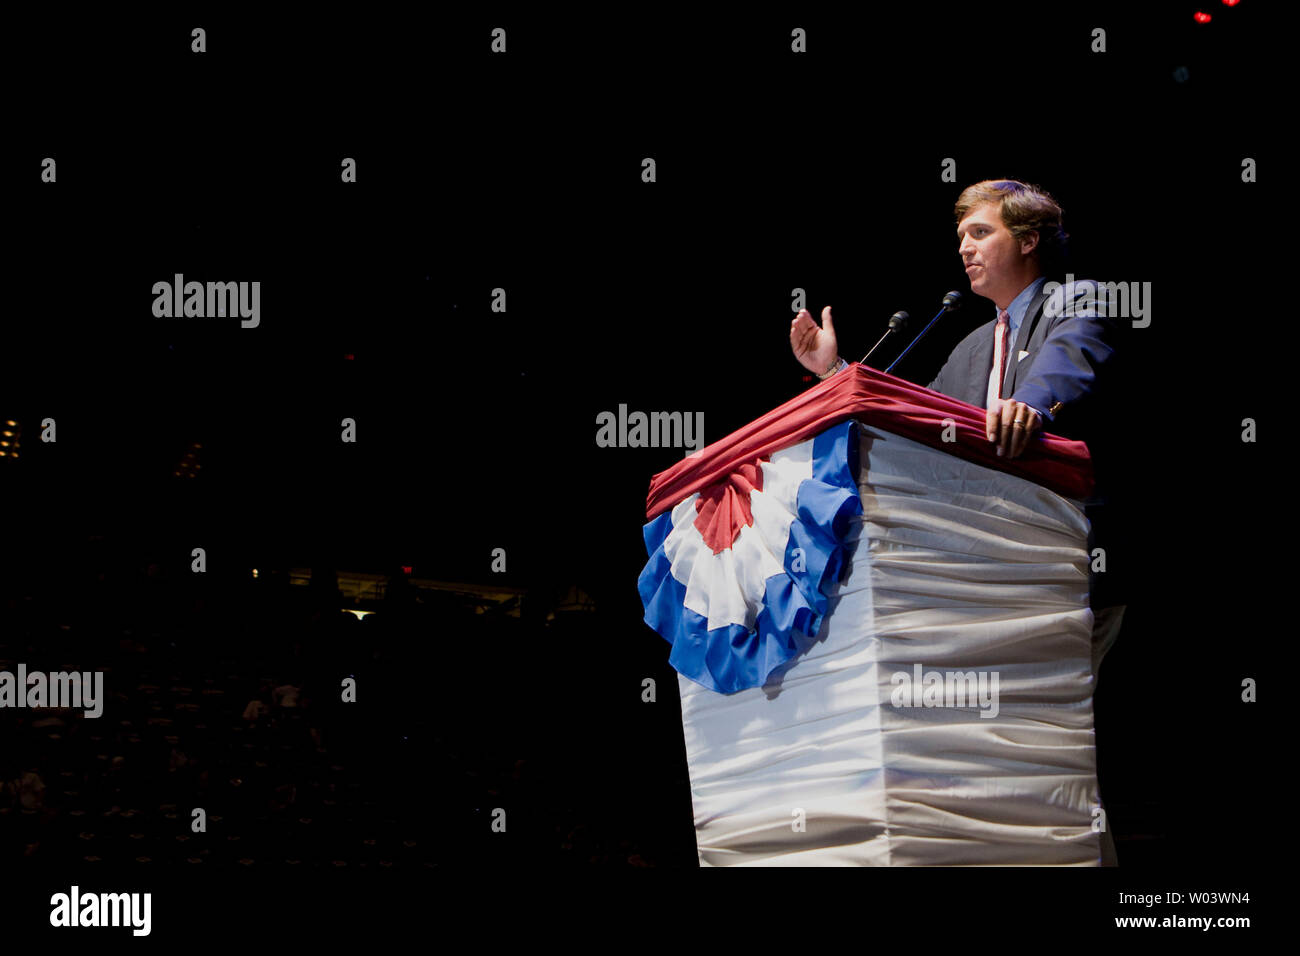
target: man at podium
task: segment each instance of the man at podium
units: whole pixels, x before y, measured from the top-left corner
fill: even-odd
[[[1046,193],[1021,182],[989,180],[965,188],[956,203],[958,250],[973,292],[992,301],[996,316],[970,333],[957,345],[929,388],[987,409],[988,432],[999,453],[1013,459],[1021,455],[1035,433],[1049,424],[1052,433],[1087,441],[1095,423],[1094,387],[1114,353],[1118,324],[1107,312],[1103,286],[1083,279],[1058,288],[1047,287],[1050,278],[1062,279],[1066,239],[1060,206]],[[830,308],[824,308],[820,328],[805,309],[791,323],[790,344],[799,363],[824,380],[848,365],[839,354]]]
[[[1028,184],[1012,180],[986,180],[964,188],[955,205],[959,253],[973,292],[993,302],[995,316],[968,334],[954,349],[929,388],[986,409],[987,433],[999,453],[1011,460],[1021,455],[1041,429],[1089,444],[1098,483],[1084,510],[1092,525],[1088,551],[1101,546],[1109,563],[1118,530],[1108,522],[1111,490],[1107,484],[1115,426],[1124,419],[1116,413],[1115,354],[1123,326],[1105,299],[1106,287],[1091,280],[1064,281],[1067,235],[1063,228],[1061,207],[1048,193]],[[821,328],[804,309],[791,322],[790,343],[797,361],[823,381],[849,365],[839,355],[831,308],[824,308]],[[1090,575],[1090,602],[1097,618],[1096,663],[1115,640],[1125,607],[1122,575],[1109,570]]]
[[[669,661],[677,671],[700,865],[1105,865],[1116,860],[1096,777],[1092,700],[1100,654],[1114,637],[1124,606],[1099,596],[1098,581],[1109,577],[1089,552],[1101,473],[1092,444],[1115,434],[1098,402],[1113,401],[1117,323],[1097,282],[1051,282],[1063,264],[1061,209],[1049,196],[1023,183],[990,180],[965,189],[957,203],[958,250],[974,291],[992,302],[995,315],[955,348],[927,390],[865,368],[792,400],[651,479],[644,532],[648,561],[638,581],[647,624],[672,645]],[[800,363],[825,381],[843,368],[828,307],[820,328],[805,311],[791,324],[791,346]]]
[[[1011,459],[1021,456],[1041,429],[1087,443],[1093,458],[1097,482],[1093,496],[1083,503],[1090,522],[1089,553],[1100,546],[1107,561],[1114,558],[1117,528],[1109,527],[1107,507],[1112,491],[1105,483],[1115,427],[1124,417],[1114,414],[1118,391],[1114,376],[1116,347],[1123,328],[1106,299],[1106,287],[1088,279],[1065,282],[1066,233],[1062,226],[1062,209],[1049,194],[1029,184],[1011,180],[986,180],[965,188],[955,204],[958,250],[973,292],[991,301],[995,315],[960,341],[928,388],[986,409],[986,431],[998,454]],[[823,310],[821,328],[804,309],[791,322],[790,343],[797,361],[824,381],[849,365],[839,355],[830,305]],[[1093,648],[1094,673],[1117,637],[1126,606],[1121,574],[1089,572],[1090,602],[1094,615]],[[1107,857],[1113,862],[1114,852],[1107,833]]]

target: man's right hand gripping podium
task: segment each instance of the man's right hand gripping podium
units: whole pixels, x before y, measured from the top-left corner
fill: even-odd
[[[1105,285],[1064,276],[1067,233],[1062,228],[1062,209],[1048,194],[1030,185],[1010,180],[989,180],[965,188],[956,204],[958,251],[974,294],[992,301],[994,316],[960,341],[928,388],[986,409],[987,434],[998,454],[1013,459],[1023,454],[1041,430],[1087,443],[1093,460],[1097,488],[1084,505],[1091,527],[1087,549],[1094,559],[1089,578],[1091,607],[1094,613],[1093,655],[1095,668],[1116,638],[1125,609],[1122,567],[1115,569],[1117,529],[1105,521],[1113,489],[1106,485],[1108,454],[1123,415],[1106,414],[1106,409],[1119,407],[1115,353],[1122,327],[1105,298]],[[849,365],[840,356],[830,305],[824,307],[820,328],[806,309],[799,312],[790,325],[790,342],[794,355],[803,366],[823,381]]]

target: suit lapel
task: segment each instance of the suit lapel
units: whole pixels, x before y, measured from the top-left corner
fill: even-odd
[[[1003,395],[1008,397],[1012,395],[1018,379],[1020,364],[1019,353],[1026,350],[1050,294],[1044,291],[1046,282],[1039,292],[1029,303],[1017,334],[1017,340],[1007,360],[1008,364],[1004,380]],[[991,367],[991,357],[988,365]],[[1028,359],[1032,365],[1033,359]]]
[[[972,394],[964,400],[980,408],[986,408],[989,378],[994,354],[993,331],[996,325],[995,321],[983,326],[976,340],[977,345],[972,351],[970,357],[971,365],[968,380],[971,384]]]

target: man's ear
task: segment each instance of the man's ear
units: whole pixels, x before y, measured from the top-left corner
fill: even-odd
[[[1039,232],[1036,230],[1032,230],[1026,233],[1020,244],[1022,255],[1027,255],[1036,249],[1039,241]]]

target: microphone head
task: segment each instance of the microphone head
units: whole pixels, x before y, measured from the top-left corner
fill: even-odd
[[[955,310],[961,306],[963,297],[961,293],[957,291],[950,291],[943,299],[943,305],[946,310]]]
[[[905,311],[900,310],[892,315],[889,321],[889,326],[890,330],[895,331],[902,329],[906,326],[910,318],[909,314]]]

